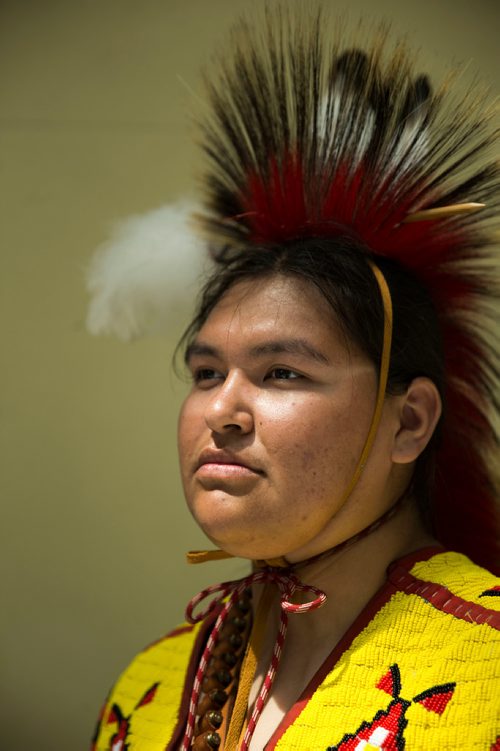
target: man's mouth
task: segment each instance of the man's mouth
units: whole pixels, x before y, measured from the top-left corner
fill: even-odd
[[[199,457],[196,468],[197,473],[201,469],[208,472],[227,471],[228,473],[247,472],[262,474],[260,470],[241,456],[225,449],[217,449],[207,448],[202,451]]]
[[[252,463],[235,453],[222,449],[213,449],[209,448],[202,451],[200,455],[196,466],[195,473],[196,478],[203,484],[208,487],[213,486],[218,482],[244,482],[255,478],[264,473]]]

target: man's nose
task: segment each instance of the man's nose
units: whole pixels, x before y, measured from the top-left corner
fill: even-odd
[[[206,408],[205,417],[206,423],[213,432],[222,434],[232,431],[247,434],[253,430],[254,424],[252,401],[252,387],[240,370],[229,373],[210,401]]]

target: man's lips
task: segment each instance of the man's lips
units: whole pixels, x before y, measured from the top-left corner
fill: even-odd
[[[262,471],[242,457],[223,449],[206,449],[201,452],[196,465],[196,474],[207,476],[219,476],[223,475],[233,477],[251,474],[262,474]]]

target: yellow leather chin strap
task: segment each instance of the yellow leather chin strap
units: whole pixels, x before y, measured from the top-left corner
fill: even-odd
[[[347,500],[359,480],[364,469],[374,442],[381,419],[387,385],[390,362],[393,322],[393,313],[391,295],[385,278],[380,270],[373,262],[369,261],[370,266],[378,284],[383,305],[384,319],[383,342],[377,396],[373,416],[368,434],[355,471],[342,499],[341,508]]]
[[[187,562],[190,564],[197,564],[211,561],[222,560],[235,557],[237,557],[220,549],[215,549],[211,550],[197,550],[189,551],[186,555]]]
[[[383,340],[377,396],[371,424],[357,465],[349,484],[342,498],[340,508],[344,505],[358,482],[364,470],[377,433],[381,418],[387,385],[390,362],[393,322],[393,313],[391,295],[383,273],[373,261],[368,261],[378,285],[383,306],[384,318]],[[237,557],[222,550],[216,549],[203,551],[189,551],[186,557],[188,563],[194,564]],[[289,563],[284,556],[255,562],[260,566],[265,565],[276,567],[287,567]]]

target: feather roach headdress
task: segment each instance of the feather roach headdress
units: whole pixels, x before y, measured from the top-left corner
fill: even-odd
[[[283,244],[303,238],[329,238],[348,234],[358,239],[376,265],[378,256],[396,260],[425,285],[436,307],[444,342],[447,414],[437,460],[437,479],[433,502],[436,533],[442,542],[498,569],[498,507],[491,460],[498,443],[493,425],[497,409],[498,346],[493,330],[499,259],[494,252],[493,218],[498,214],[499,167],[487,157],[495,136],[483,98],[472,91],[457,100],[446,85],[434,94],[426,77],[414,73],[410,56],[401,44],[389,51],[384,32],[362,49],[330,41],[321,13],[291,18],[285,11],[269,14],[264,29],[241,27],[235,32],[232,55],[227,48],[208,84],[211,111],[202,118],[202,143],[210,164],[206,176],[206,210],[201,220],[218,247],[243,249],[254,245]]]

